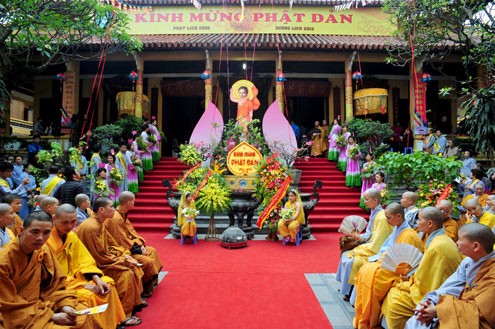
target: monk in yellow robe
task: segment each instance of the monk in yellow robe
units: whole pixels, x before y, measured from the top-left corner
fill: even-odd
[[[299,193],[295,190],[291,189],[288,194],[289,201],[287,201],[284,207],[293,210],[293,214],[291,218],[286,220],[280,219],[278,222],[278,231],[287,242],[296,241],[296,236],[300,228],[300,225],[305,225],[305,217],[304,213],[303,206]]]
[[[14,212],[14,221],[10,227],[9,225],[9,228],[12,232],[14,236],[18,236],[21,232],[23,227],[23,221],[19,215],[18,214],[21,208],[22,204],[22,198],[16,194],[9,194],[3,198],[5,203],[6,203],[12,207]]]
[[[45,329],[78,328],[84,327],[87,316],[78,316],[75,312],[86,308],[88,306],[78,302],[76,291],[66,289],[65,282],[65,273],[56,260],[55,256],[45,243],[50,235],[53,226],[51,217],[43,212],[34,212],[25,219],[23,232],[5,248],[0,251],[0,305],[5,328],[41,328]]]
[[[93,204],[93,215],[81,223],[76,230],[76,234],[86,247],[95,260],[98,267],[102,270],[104,274],[110,277],[115,281],[115,285],[125,313],[128,318],[132,316],[135,312],[139,311],[148,304],[141,300],[141,294],[143,289],[141,280],[143,273],[136,260],[132,258],[129,251],[119,246],[104,226],[104,222],[113,217],[115,211],[112,200],[106,197],[98,197]]]
[[[105,221],[105,227],[119,245],[132,253],[132,257],[136,259],[139,263],[143,264],[142,269],[144,273],[142,278],[143,286],[143,297],[150,297],[158,280],[158,275],[162,267],[161,261],[155,248],[147,245],[145,240],[137,233],[128,217],[128,212],[134,208],[135,196],[131,191],[123,191],[119,197],[119,205],[116,210],[113,217]]]
[[[466,207],[466,202],[469,200],[476,199],[481,206],[485,207],[487,203],[487,199],[489,195],[485,193],[485,187],[483,183],[479,182],[474,185],[474,193],[466,195],[466,196],[462,199],[461,206]]]
[[[7,227],[13,223],[14,219],[14,214],[13,208],[9,205],[4,203],[0,203],[0,250],[10,243],[10,242],[15,240],[15,236],[11,230]]]
[[[455,272],[461,262],[461,256],[452,238],[446,235],[446,231],[443,226],[445,213],[432,207],[427,207],[419,211],[418,228],[423,234],[428,236],[425,246],[425,251],[417,270],[411,277],[403,276],[397,285],[390,289],[382,306],[382,311],[389,329],[403,329],[407,321],[414,313],[414,308],[423,298],[427,292],[437,289],[451,274]]]
[[[495,214],[488,211],[483,210],[481,204],[475,199],[471,199],[466,202],[466,215],[460,218],[458,225],[461,225],[469,223],[478,223],[483,224],[494,230],[495,226]]]
[[[370,236],[367,243],[362,244],[351,250],[342,254],[337,274],[341,273],[337,277],[338,281],[341,282],[346,291],[341,291],[341,293],[345,294],[344,300],[349,300],[348,295],[351,290],[345,287],[355,285],[355,276],[362,265],[368,262],[368,258],[377,254],[385,241],[391,233],[393,228],[388,222],[384,210],[380,210],[374,217],[371,223],[371,216],[368,226],[372,225],[371,235]],[[371,209],[375,209],[379,205],[381,194],[377,189],[372,188],[365,191],[364,198],[365,206]]]
[[[422,252],[423,248],[422,242],[416,231],[410,227],[404,216],[405,208],[400,204],[396,203],[392,203],[385,209],[385,215],[389,224],[394,227],[393,231],[383,244],[378,254],[369,258],[369,263],[363,265],[356,275],[355,289],[356,295],[355,310],[354,327],[360,329],[380,327],[381,304],[390,289],[396,280],[399,279],[399,274],[381,268],[381,261],[389,248],[397,244],[409,244],[415,247]]]
[[[68,289],[77,291],[78,298],[86,303],[90,308],[108,303],[108,307],[106,311],[102,313],[91,315],[88,319],[91,328],[105,329],[108,328],[114,328],[126,319],[124,311],[116,290],[114,286],[114,280],[107,276],[103,276],[103,272],[97,267],[94,259],[84,245],[72,230],[76,227],[77,219],[76,210],[71,204],[62,204],[58,208],[54,217],[54,226],[47,242],[47,244],[55,255],[58,262],[67,274],[66,285]],[[134,324],[137,321],[127,319]]]
[[[420,328],[427,326],[452,329],[476,328],[485,329],[495,328],[495,314],[494,310],[495,290],[495,254],[492,249],[495,242],[495,234],[485,225],[477,223],[473,223],[462,226],[459,230],[459,237],[457,244],[460,252],[466,256],[457,269],[438,289],[428,292],[423,299],[416,307],[416,315],[409,319],[405,328],[409,329]]]

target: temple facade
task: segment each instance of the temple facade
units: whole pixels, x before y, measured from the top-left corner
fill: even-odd
[[[447,60],[444,67],[450,68],[451,76],[440,75],[417,62],[415,67],[387,65],[388,48],[400,45],[401,41],[393,36],[394,27],[381,7],[381,0],[371,0],[349,6],[346,1],[320,0],[299,2],[284,0],[261,1],[181,0],[132,0],[123,2],[109,1],[129,13],[131,34],[143,41],[143,49],[134,55],[108,54],[103,65],[99,58],[82,61],[74,61],[64,66],[52,67],[35,78],[34,82],[12,94],[11,126],[16,134],[29,134],[31,124],[38,118],[57,124],[63,115],[75,118],[75,122],[91,121],[93,127],[114,121],[121,115],[126,113],[148,118],[155,116],[170,142],[174,137],[181,143],[187,140],[209,101],[215,103],[222,113],[225,121],[236,118],[236,105],[229,100],[229,89],[236,80],[250,79],[259,89],[260,110],[254,112],[254,118],[261,118],[270,104],[277,99],[284,114],[300,126],[311,128],[315,121],[349,120],[355,117],[371,118],[394,125],[409,126],[418,134],[423,132],[427,121],[435,127],[441,123],[455,130],[459,101],[455,96],[443,97],[437,94],[441,88],[455,85],[459,59],[454,57]],[[170,154],[170,145],[164,145],[163,154]],[[431,81],[422,82],[424,73],[431,77]]]

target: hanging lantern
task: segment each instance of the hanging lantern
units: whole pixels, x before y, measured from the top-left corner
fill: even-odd
[[[201,75],[200,74],[200,78],[203,80],[206,80],[211,78],[211,76],[209,72],[210,71],[204,70],[206,71],[203,71]]]
[[[425,83],[429,83],[432,79],[431,75],[427,73],[423,73],[421,80],[421,81]]]
[[[352,76],[352,79],[355,80],[360,80],[362,79],[362,75],[360,71],[355,71]]]
[[[139,77],[138,73],[134,71],[131,71],[129,75],[128,76],[129,80],[131,80],[133,82],[137,81]]]
[[[281,72],[277,75],[276,80],[278,82],[283,82],[287,81],[286,76],[283,72]]]
[[[64,73],[59,73],[56,75],[57,81],[58,79],[61,83],[62,82],[66,81],[66,77]]]

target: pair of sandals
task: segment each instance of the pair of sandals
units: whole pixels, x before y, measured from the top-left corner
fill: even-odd
[[[119,326],[119,327],[123,326],[124,327],[130,326],[134,326],[138,325],[142,323],[142,320],[139,318],[135,316],[131,316],[122,322]]]

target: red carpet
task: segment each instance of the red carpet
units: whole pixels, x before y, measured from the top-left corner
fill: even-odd
[[[350,188],[345,186],[345,174],[336,168],[336,162],[330,162],[324,158],[312,158],[308,161],[298,160],[294,167],[302,170],[302,174],[300,184],[301,192],[308,193],[312,193],[312,187],[315,181],[319,180],[323,182],[323,187],[320,191],[320,200],[309,216],[311,229],[312,233],[325,232],[336,232],[343,218],[349,215],[360,215],[368,219],[369,215],[359,207],[361,188]]]
[[[163,234],[153,233],[146,233],[147,244],[157,247],[164,265],[164,270],[169,272],[150,299],[148,308],[138,314],[143,320],[141,327],[161,329],[196,328],[214,329],[223,328],[281,328],[291,329],[314,328],[332,328],[305,277],[304,273],[331,273],[336,271],[339,255],[337,247],[338,234],[324,234],[316,236],[317,241],[304,241],[299,247],[291,246],[283,246],[281,242],[250,241],[247,248],[232,250],[224,249],[216,242],[207,242],[200,240],[197,245],[188,244],[181,246],[178,240],[163,240]]]
[[[148,231],[165,233],[173,223],[174,215],[166,200],[166,189],[162,184],[163,179],[170,179],[172,183],[188,168],[175,158],[168,158],[161,158],[161,160],[155,163],[153,171],[146,172],[144,181],[140,185],[139,192],[136,196],[135,207],[130,215],[137,230],[143,232]]]
[[[311,193],[315,180],[323,181],[323,187],[320,191],[320,200],[310,215],[310,223],[313,233],[324,232],[335,232],[346,215],[356,214],[369,217],[359,206],[360,188],[349,188],[345,186],[345,175],[336,168],[336,163],[323,158],[312,158],[307,161],[301,160],[296,163],[295,168],[303,170],[300,185],[301,191],[305,193]],[[130,215],[136,228],[142,232],[160,232],[165,234],[173,223],[174,216],[166,200],[166,190],[162,185],[162,179],[176,180],[182,173],[187,168],[175,158],[163,158],[158,162],[154,164],[154,170],[145,174],[145,179],[140,187],[140,192],[137,194],[135,208]]]

